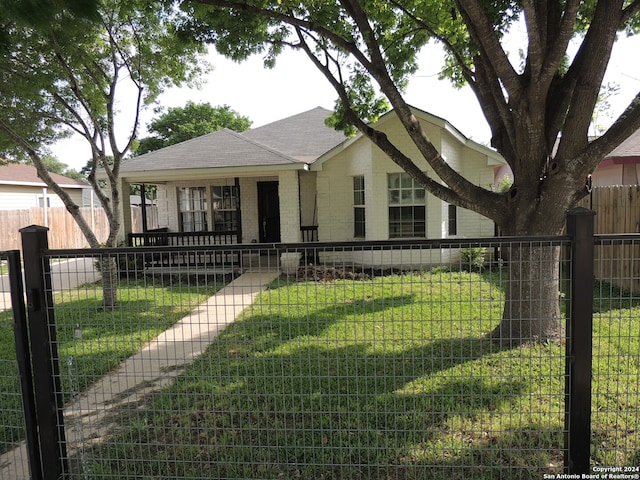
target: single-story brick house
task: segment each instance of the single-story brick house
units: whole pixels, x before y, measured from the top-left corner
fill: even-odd
[[[157,184],[157,204],[160,225],[168,232],[232,232],[237,243],[382,240],[405,238],[432,238],[493,236],[495,227],[491,221],[473,212],[449,205],[427,193],[371,142],[361,135],[349,138],[325,125],[329,110],[317,108],[243,133],[222,130],[130,159],[122,164],[121,175],[124,190],[130,183]],[[495,170],[506,163],[497,152],[468,139],[444,119],[414,109],[428,136],[450,164],[475,184],[490,188],[494,185]],[[390,111],[374,125],[382,131],[427,172],[431,171],[412,144],[394,112]],[[124,216],[125,233],[131,233],[129,220]]]

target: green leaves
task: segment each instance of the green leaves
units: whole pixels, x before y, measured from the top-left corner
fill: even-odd
[[[46,29],[51,23],[51,19],[57,16],[64,15],[68,15],[77,19],[90,19],[95,21],[99,19],[99,12],[100,0],[48,0],[44,1],[30,0],[0,0],[0,23],[11,21],[41,29]]]
[[[344,132],[349,136],[353,136],[357,133],[355,127],[351,124],[346,115],[347,109],[355,113],[359,118],[363,119],[367,122],[374,122],[383,114],[389,110],[389,106],[388,101],[377,92],[373,86],[369,77],[361,68],[354,68],[353,72],[345,86],[348,101],[340,100],[336,102],[335,110],[326,120],[327,125]]]
[[[135,135],[138,119],[136,111],[153,102],[166,87],[193,81],[208,65],[197,60],[205,48],[189,39],[176,37],[176,26],[180,13],[162,1],[145,2],[134,0],[93,2],[98,10],[99,18],[80,14],[67,4],[81,4],[76,0],[66,0],[57,14],[49,18],[46,28],[35,24],[7,20],[2,32],[5,39],[0,61],[0,119],[36,148],[51,142],[69,132],[79,133],[92,143],[95,151],[108,155],[107,149],[116,149],[115,155],[125,155],[130,145],[130,138],[121,138],[119,144],[108,138],[115,132],[115,123],[127,123],[125,129]],[[126,94],[131,97],[139,99],[133,102],[134,110],[126,120],[119,107],[120,97]],[[19,155],[15,143],[2,138],[0,148],[7,155]],[[29,11],[27,3],[18,8],[18,2],[9,2],[17,18]]]
[[[152,121],[148,127],[152,136],[141,139],[139,147],[135,151],[139,155],[216,131],[225,128],[240,132],[248,129],[251,125],[251,121],[246,117],[242,116],[226,105],[214,107],[207,103],[199,103],[189,102],[183,107],[170,108]]]

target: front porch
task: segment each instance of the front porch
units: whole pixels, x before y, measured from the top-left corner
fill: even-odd
[[[243,244],[250,249],[245,251],[238,250],[240,235],[238,231],[176,232],[171,232],[165,227],[141,233],[128,233],[127,238],[127,244],[131,247],[162,247],[161,251],[154,253],[148,253],[143,256],[145,268],[157,270],[162,269],[175,273],[180,269],[185,270],[177,273],[197,273],[197,269],[224,268],[231,269],[245,266],[246,262],[252,262],[251,257],[256,256],[257,243]],[[318,242],[318,226],[300,226],[300,233],[303,243]],[[224,246],[235,246],[232,248],[224,248]]]
[[[149,229],[145,222],[142,232],[134,232],[126,215],[127,206],[123,205],[124,242],[132,247],[150,246],[177,247],[217,246],[222,245],[294,243],[319,241],[318,234],[315,173],[293,170],[285,170],[269,175],[237,177],[219,176],[199,179],[187,178],[161,182],[149,181],[142,189],[142,193],[150,185],[155,185],[158,224]],[[207,259],[207,263],[221,263],[219,258]],[[122,191],[130,187],[126,183]]]

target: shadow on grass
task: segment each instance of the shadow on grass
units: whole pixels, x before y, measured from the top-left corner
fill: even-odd
[[[312,315],[301,315],[297,312],[250,316],[230,326],[211,346],[160,398],[148,398],[148,408],[130,412],[125,423],[136,427],[119,429],[109,441],[86,452],[93,460],[91,473],[116,473],[122,478],[137,478],[142,475],[164,478],[291,478],[316,479],[410,479],[451,478],[445,466],[455,467],[461,478],[492,478],[476,466],[479,457],[498,459],[536,472],[556,453],[558,432],[549,433],[526,414],[511,412],[520,397],[528,395],[531,381],[516,370],[505,372],[498,357],[515,351],[494,345],[490,340],[462,335],[458,338],[411,339],[401,320],[397,330],[377,334],[375,324],[364,334],[358,325],[350,324],[344,312],[358,311],[357,323],[367,323],[372,314],[415,302],[412,295],[387,296],[384,303],[370,302],[314,309]],[[547,440],[517,445],[536,431]],[[513,427],[505,427],[513,415],[519,416]],[[476,468],[481,475],[468,477],[462,473],[473,473]]]
[[[65,401],[102,377],[143,346],[192,310],[196,305],[186,301],[197,290],[201,293],[208,293],[222,285],[195,288],[182,284],[167,286],[125,281],[121,286],[122,295],[116,308],[109,311],[103,310],[99,284],[87,285],[82,289],[60,293],[54,296],[56,339],[61,377],[63,397]],[[13,443],[24,438],[22,402],[13,333],[13,320],[11,311],[0,312],[0,362],[6,363],[0,382],[0,453],[11,448]],[[140,291],[144,288],[153,292],[148,299]],[[160,300],[166,292],[168,299],[164,305]]]
[[[593,313],[604,313],[622,309],[640,307],[640,297],[628,290],[623,289],[609,282],[601,280],[594,279],[593,286]],[[484,280],[491,283],[494,287],[505,293],[505,289],[509,279],[509,274],[508,270],[493,269],[495,270],[484,270],[481,275]],[[566,303],[564,299],[568,298],[570,286],[569,274],[564,267],[562,271],[560,304],[563,312],[565,312]]]

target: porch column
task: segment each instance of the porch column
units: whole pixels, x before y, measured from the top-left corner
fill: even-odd
[[[142,233],[146,233],[148,230],[147,211],[146,196],[146,186],[143,182],[140,186],[141,205],[142,223]]]
[[[125,244],[129,233],[132,233],[132,223],[130,197],[130,184],[122,179],[119,179],[120,185],[121,202],[120,203],[121,227],[118,234],[117,241],[120,244]]]
[[[285,243],[292,243],[301,242],[300,219],[299,182],[298,172],[294,170],[279,173],[279,199],[280,219],[281,241]]]

